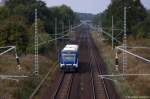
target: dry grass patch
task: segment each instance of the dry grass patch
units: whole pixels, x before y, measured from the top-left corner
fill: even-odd
[[[118,78],[114,78],[112,79],[117,79],[118,82],[115,82],[116,89],[118,89],[118,93],[121,95],[122,99],[126,98],[128,96],[150,96],[150,77],[148,76],[131,76],[124,79]],[[92,33],[92,35],[96,44],[100,51],[105,62],[106,62],[109,73],[110,74],[117,74],[119,73],[115,71],[115,52],[111,50],[111,45],[109,44],[105,41],[104,40],[102,41],[103,37],[101,40],[100,37],[97,33]],[[128,73],[133,73],[131,74],[138,73],[136,74],[143,73],[141,74],[146,73],[150,74],[150,63],[143,61],[132,56],[128,55]],[[129,39],[128,45],[135,47],[138,46],[146,47],[150,47],[150,39],[143,39],[137,40]],[[150,59],[150,49],[129,49],[129,51],[136,54],[146,58],[149,59]],[[120,74],[122,71],[122,53],[118,53],[120,54],[118,55],[120,60],[119,65],[120,63]]]
[[[25,75],[30,76],[30,78],[19,79],[21,80],[18,82],[11,80],[4,80],[0,79],[0,99],[2,96],[2,98],[9,95],[10,99],[28,99],[28,97],[36,86],[36,84],[34,84],[33,79],[31,77],[33,70],[34,62],[34,55],[30,55],[22,56],[20,58],[21,67],[22,67],[21,71],[18,70],[16,60],[14,55],[5,55],[0,57],[0,74],[11,75]],[[40,72],[40,77],[39,81],[43,78],[48,71],[53,65],[53,61],[48,57],[43,56],[39,55],[39,65],[40,69],[39,74]]]

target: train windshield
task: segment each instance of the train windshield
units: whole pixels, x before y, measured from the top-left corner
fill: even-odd
[[[64,54],[62,55],[64,62],[74,62],[75,60],[75,54]]]

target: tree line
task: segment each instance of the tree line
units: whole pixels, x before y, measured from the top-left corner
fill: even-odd
[[[55,32],[55,19],[57,19],[57,24],[58,32],[62,32],[61,26],[63,22],[64,24],[64,28],[67,29],[69,24],[69,20],[70,20],[70,24],[73,24],[76,17],[74,13],[71,8],[65,5],[60,6],[56,7],[50,7],[50,8],[46,6],[45,2],[38,0],[10,0],[6,1],[5,5],[0,7],[0,46],[14,45],[17,46],[17,50],[18,50],[20,54],[23,53],[29,53],[33,51],[34,41],[34,30],[35,14],[34,12],[36,7],[38,11],[38,32],[40,37],[38,38],[44,38],[42,39],[47,40],[53,38],[53,36],[49,36],[49,34],[54,34]]]
[[[100,13],[95,16],[94,21],[95,24],[99,24],[103,27],[110,28],[107,30],[111,35],[112,19],[112,15],[114,19],[114,28],[122,29],[123,31],[124,12],[124,8],[126,5],[127,9],[127,32],[128,36],[131,36],[136,39],[137,38],[150,38],[150,27],[149,29],[150,23],[150,15],[149,11],[145,9],[145,8],[142,4],[140,0],[112,0],[111,4],[108,7],[103,13]],[[119,34],[118,33],[121,31],[115,31],[115,36]],[[122,38],[122,36],[120,36],[120,41]]]

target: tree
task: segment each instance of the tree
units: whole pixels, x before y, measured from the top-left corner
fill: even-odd
[[[0,43],[1,47],[3,45],[13,45],[17,46],[18,50],[21,52],[26,51],[26,47],[28,43],[28,36],[27,29],[26,31],[27,26],[25,22],[25,18],[24,17],[16,16],[12,16],[8,18],[7,18],[0,27],[1,27],[0,30],[1,35],[0,39]]]
[[[124,8],[126,5],[127,9],[127,34],[130,35],[135,34],[134,27],[136,25],[139,23],[143,22],[146,18],[147,16],[147,12],[143,5],[141,4],[140,0],[113,0],[111,4],[107,7],[109,8],[103,12],[100,16],[98,15],[96,16],[101,17],[98,19],[101,19],[102,25],[105,27],[109,27],[111,28],[112,22],[111,24],[112,16],[114,17],[114,27],[118,28],[123,29]],[[115,35],[116,35],[120,32],[115,31]],[[111,29],[108,31],[111,33]]]
[[[29,46],[34,44],[34,28],[35,14],[34,12],[36,7],[38,10],[38,20],[39,24],[38,28],[40,35],[46,38],[46,41],[49,37],[48,34],[53,34],[55,29],[54,21],[56,17],[58,20],[58,32],[62,32],[60,26],[64,21],[64,25],[68,27],[69,22],[67,21],[70,19],[71,24],[75,18],[74,12],[71,9],[71,8],[64,5],[56,7],[48,8],[44,2],[40,0],[8,0],[6,3],[6,5],[2,7],[0,7],[0,36],[0,46],[11,45],[16,45],[20,53],[24,53],[28,51],[29,52],[33,52],[28,50],[33,50],[33,47]],[[50,39],[52,38],[54,37],[50,37]]]

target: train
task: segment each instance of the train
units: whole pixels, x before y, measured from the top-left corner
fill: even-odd
[[[64,72],[77,72],[79,67],[78,64],[79,50],[79,45],[73,44],[68,44],[60,51],[59,56],[59,58],[60,70]]]

